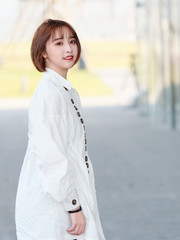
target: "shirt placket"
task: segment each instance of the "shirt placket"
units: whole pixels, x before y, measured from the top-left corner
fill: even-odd
[[[74,110],[75,110],[80,121],[82,125],[84,133],[84,143],[85,147],[84,145],[85,149],[83,150],[85,150],[85,154],[84,158],[87,169],[89,174],[90,174],[89,167],[88,159],[87,148],[87,141],[85,128],[85,124],[83,119],[76,105],[75,104],[74,100],[71,96],[71,99],[70,99],[73,106],[74,106]],[[65,87],[63,87],[67,90],[65,91],[68,91]]]

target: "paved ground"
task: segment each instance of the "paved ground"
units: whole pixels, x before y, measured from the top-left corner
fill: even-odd
[[[179,188],[180,178],[180,134],[176,131],[170,131],[159,129],[151,125],[148,118],[138,116],[138,109],[130,108],[122,108],[117,105],[113,106],[84,107],[84,116],[86,125],[89,154],[93,163],[95,173],[97,194],[102,223],[105,235],[107,240],[180,240],[180,192]],[[27,145],[27,109],[19,108],[21,109],[1,109],[0,114],[0,172],[0,189],[1,193],[0,204],[0,240],[15,240],[14,209],[16,189],[20,170]]]
[[[88,132],[90,147],[89,151],[92,157],[96,173],[97,181],[98,196],[104,229],[107,239],[116,240],[176,240],[180,239],[180,193],[179,189],[180,175],[180,150],[179,146],[180,140],[180,136],[179,132],[167,131],[158,129],[152,126],[148,119],[140,117],[135,110],[122,110],[118,107],[110,107],[108,108],[96,108],[86,109],[86,117],[88,120]]]

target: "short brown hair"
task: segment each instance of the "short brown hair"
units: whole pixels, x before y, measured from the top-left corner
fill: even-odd
[[[45,68],[45,60],[43,56],[43,52],[45,51],[47,41],[50,39],[51,35],[55,33],[56,29],[62,29],[62,27],[66,27],[71,31],[73,35],[76,40],[78,51],[77,57],[74,64],[76,64],[78,61],[80,57],[81,51],[81,45],[78,37],[73,27],[68,23],[64,21],[60,20],[47,19],[39,26],[35,32],[32,42],[31,47],[31,58],[34,65],[39,72],[43,72],[46,71]]]

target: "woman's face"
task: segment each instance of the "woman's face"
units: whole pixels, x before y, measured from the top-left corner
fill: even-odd
[[[46,52],[42,55],[45,59],[45,67],[51,68],[52,69],[61,75],[65,78],[66,78],[67,73],[68,69],[72,68],[77,57],[78,52],[78,48],[76,43],[76,39],[73,36],[71,32],[67,27],[63,27],[60,31],[56,30],[54,36],[49,39],[46,44]]]

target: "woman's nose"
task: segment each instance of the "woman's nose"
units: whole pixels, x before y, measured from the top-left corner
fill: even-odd
[[[71,45],[68,43],[66,43],[65,47],[66,51],[71,52],[72,50]]]

